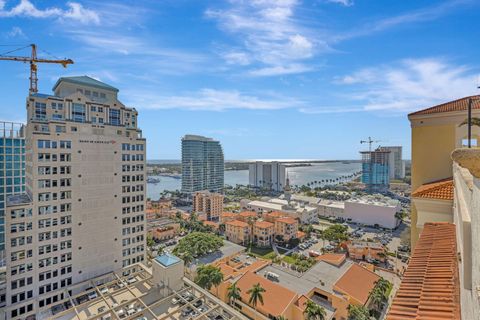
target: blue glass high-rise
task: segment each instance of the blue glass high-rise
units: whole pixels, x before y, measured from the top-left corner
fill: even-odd
[[[24,129],[23,124],[8,122],[0,122],[0,266],[4,266],[5,262],[5,205],[6,197],[10,195],[19,194],[25,192],[25,148]]]

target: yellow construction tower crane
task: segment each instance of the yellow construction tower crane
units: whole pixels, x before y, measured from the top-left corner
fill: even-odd
[[[70,64],[75,63],[70,59],[45,59],[37,57],[37,48],[35,44],[30,44],[28,46],[16,49],[10,51],[0,55],[0,60],[4,60],[17,61],[26,63],[30,63],[30,85],[29,92],[30,94],[39,92],[38,91],[37,63],[52,63],[61,64],[65,68]],[[31,57],[17,56],[11,56],[5,55],[27,48],[31,47]]]

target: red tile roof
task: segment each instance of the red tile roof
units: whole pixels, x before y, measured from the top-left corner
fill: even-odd
[[[340,266],[346,259],[346,254],[326,253],[316,257],[317,262],[318,261],[323,261],[330,264],[337,266]]]
[[[229,225],[237,227],[247,227],[249,226],[248,223],[242,221],[236,220],[232,220],[234,221],[229,221],[225,223],[225,225]]]
[[[417,198],[423,198],[445,200],[453,200],[454,196],[454,187],[453,178],[448,178],[428,183],[423,185],[416,189],[411,195],[412,197]]]
[[[460,298],[455,225],[448,223],[426,223],[416,246],[398,291],[392,303],[387,320],[403,320],[416,319],[420,320],[447,319],[453,320],[460,319]]]
[[[334,285],[334,289],[341,292],[346,294],[357,301],[358,301],[364,305],[368,300],[370,293],[375,286],[376,282],[381,278],[373,272],[366,269],[355,263],[354,263]]]
[[[221,217],[233,217],[237,216],[237,214],[230,212],[223,212],[221,215]]]
[[[294,218],[288,217],[283,217],[285,218],[280,218],[276,220],[276,222],[280,222],[289,224],[293,224],[298,223]]]
[[[448,112],[463,111],[467,111],[469,98],[479,99],[480,96],[471,96],[452,101],[438,105],[429,108],[414,112],[409,114],[409,116],[420,115],[425,115],[439,113]],[[472,109],[480,109],[480,103],[477,102],[472,104]]]
[[[241,216],[244,217],[257,217],[257,213],[252,211],[245,211],[238,214]]]
[[[256,284],[259,283],[266,291],[262,293],[263,299],[263,305],[259,301],[257,304],[257,310],[265,315],[277,316],[282,315],[286,308],[291,304],[295,302],[298,298],[297,294],[294,292],[263,277],[251,272],[247,272],[242,277],[238,279],[237,284],[241,291],[241,301],[248,304],[250,296],[247,292]]]
[[[266,221],[256,221],[254,225],[256,226],[254,227],[263,228],[273,228],[274,226],[274,224]]]

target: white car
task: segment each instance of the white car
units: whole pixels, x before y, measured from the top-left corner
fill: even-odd
[[[97,293],[95,291],[91,291],[93,292],[88,293],[88,298],[91,300],[97,298]]]
[[[108,294],[109,293],[109,289],[105,287],[101,289],[100,292],[100,293],[104,294]]]

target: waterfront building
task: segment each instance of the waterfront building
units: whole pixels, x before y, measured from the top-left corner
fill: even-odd
[[[218,193],[223,193],[224,183],[224,155],[220,142],[206,137],[195,135],[187,135],[182,138],[182,192],[189,194],[199,191],[205,190]]]
[[[367,191],[372,193],[379,192],[384,192],[388,190],[390,182],[390,165],[389,161],[391,152],[388,150],[383,150],[379,147],[377,150],[371,151],[364,151],[360,152],[362,156],[362,173],[361,182],[365,184]]]
[[[249,185],[253,187],[266,190],[270,190],[279,192],[283,190],[286,182],[286,170],[285,165],[279,162],[275,161],[270,162],[256,161],[255,163],[249,164]]]
[[[382,150],[389,151],[390,151],[389,160],[389,169],[390,179],[403,179],[405,176],[405,162],[403,161],[402,150],[402,146],[383,146],[379,148]]]
[[[223,211],[223,205],[224,197],[222,194],[205,191],[195,192],[193,199],[193,212],[198,214],[205,215],[207,221],[219,221],[221,215]]]
[[[7,319],[24,319],[37,314],[43,309],[60,301],[65,301],[71,293],[66,289],[71,286],[136,263],[144,261],[146,253],[145,188],[145,141],[138,126],[136,109],[125,107],[118,99],[118,89],[86,76],[74,77],[62,77],[55,84],[52,95],[33,93],[27,99],[26,152],[26,193],[7,197],[6,220],[7,287],[5,315]]]

